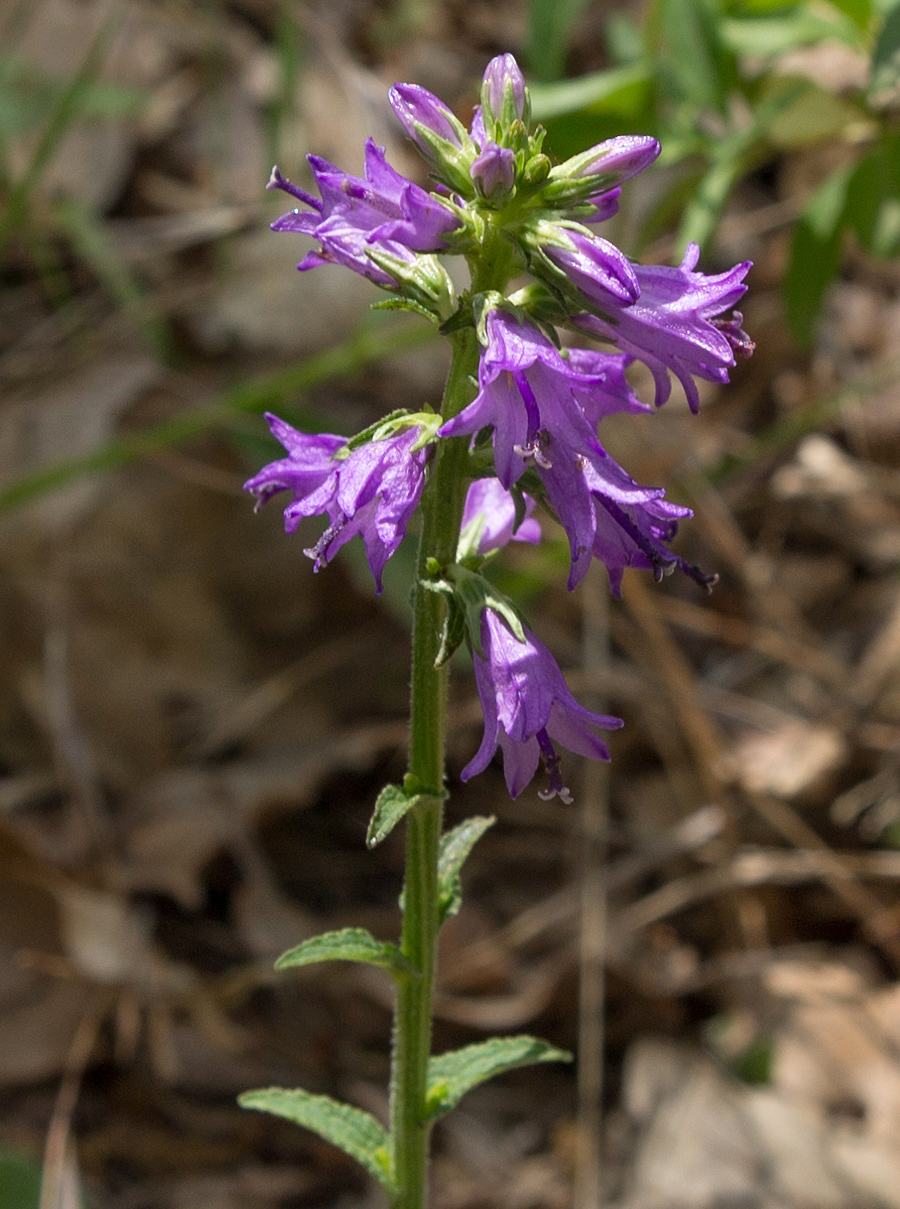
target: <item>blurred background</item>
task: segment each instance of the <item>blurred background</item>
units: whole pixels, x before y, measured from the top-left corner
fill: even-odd
[[[509,550],[495,572],[560,660],[580,698],[624,717],[609,772],[584,770],[575,808],[507,795],[497,766],[464,787],[454,779],[480,742],[480,709],[464,659],[453,681],[450,820],[493,813],[498,821],[467,862],[463,911],[443,932],[436,1049],[521,1029],[580,1052],[580,1067],[520,1071],[473,1092],[436,1132],[435,1207],[443,1209],[702,1209],[889,1209],[900,1206],[900,231],[900,6],[889,0],[309,0],[2,0],[0,18],[0,1199],[3,1209],[362,1209],[382,1202],[349,1160],[308,1133],[235,1107],[238,1091],[274,1083],[338,1095],[383,1116],[391,1003],[381,972],[338,964],[275,976],[273,957],[314,933],[353,924],[393,937],[403,855],[398,832],[372,853],[363,842],[375,794],[404,768],[411,542],[395,556],[380,601],[354,547],[315,578],[303,553],[318,527],[286,538],[278,503],[255,517],[241,482],[277,453],[260,415],[268,408],[306,429],[353,434],[392,407],[438,403],[448,357],[424,321],[368,309],[378,292],[340,270],[294,271],[308,243],[267,230],[284,206],[263,191],[272,163],[303,184],[310,150],[356,172],[371,133],[401,170],[425,178],[391,118],[385,91],[397,79],[425,84],[468,120],[487,59],[512,50],[535,82],[535,109],[559,158],[618,133],[655,134],[664,144],[659,166],[627,185],[609,236],[641,260],[675,264],[693,239],[708,274],[752,258],[744,325],[758,349],[691,417],[678,387],[660,415],[606,421],[609,448],[633,475],[695,509],[677,548],[721,580],[709,599],[692,582],[627,576],[622,602],[610,602],[601,570],[571,596],[562,588],[568,552],[549,518],[539,550]]]

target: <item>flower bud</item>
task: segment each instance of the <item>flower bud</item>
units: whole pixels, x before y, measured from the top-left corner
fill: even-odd
[[[656,139],[649,136],[620,136],[599,144],[553,168],[550,174],[549,183],[544,193],[548,201],[558,204],[572,203],[583,200],[593,194],[607,191],[636,175],[649,166],[659,156],[660,146]]]
[[[376,266],[396,282],[397,292],[421,306],[441,319],[445,319],[453,312],[455,295],[450,277],[436,256],[423,254],[411,254],[408,259],[395,254],[387,247],[376,242],[368,246],[368,255]]]
[[[446,105],[426,89],[418,85],[398,83],[389,90],[389,100],[395,114],[407,135],[416,145],[421,154],[433,165],[451,188],[472,196],[472,183],[469,174],[469,166],[476,151],[468,132]]]
[[[527,122],[530,111],[530,99],[523,75],[512,54],[503,54],[492,59],[485,70],[481,93],[482,111],[486,121],[497,123],[506,129],[516,120]]]
[[[470,170],[472,178],[480,195],[486,199],[501,204],[511,196],[515,188],[515,156],[511,149],[499,147],[496,143],[488,142],[482,151],[473,162]]]

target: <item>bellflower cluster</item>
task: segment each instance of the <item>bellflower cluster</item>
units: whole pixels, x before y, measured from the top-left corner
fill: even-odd
[[[289,194],[295,207],[272,226],[314,241],[298,268],[336,265],[365,277],[388,294],[387,306],[429,318],[452,345],[452,358],[440,409],[396,410],[354,436],[300,432],[274,416],[268,423],[285,452],[246,483],[259,505],[284,492],[286,530],[293,533],[305,518],[322,517],[324,532],[306,552],[319,570],[353,537],[360,536],[378,592],[388,562],[421,512],[421,533],[414,591],[408,764],[402,783],[385,786],[376,802],[366,842],[377,845],[402,819],[407,833],[400,945],[381,942],[361,927],[308,938],[279,959],[279,969],[324,960],[367,962],[390,974],[396,986],[388,1127],[360,1108],[296,1089],[267,1088],[242,1096],[242,1103],[304,1125],[347,1152],[384,1186],[392,1209],[427,1209],[429,1131],[433,1122],[486,1077],[528,1063],[569,1060],[564,1052],[533,1037],[496,1038],[435,1056],[430,1051],[438,930],[460,906],[462,862],[493,820],[477,816],[443,832],[448,675],[454,651],[468,644],[484,719],[483,740],[460,774],[464,781],[484,771],[499,752],[509,795],[517,797],[543,768],[542,798],[571,802],[559,752],[608,761],[605,733],[623,725],[619,719],[587,709],[573,697],[552,654],[486,572],[489,562],[542,540],[543,511],[562,527],[568,546],[568,588],[574,589],[595,559],[605,566],[612,593],[619,595],[625,568],[645,568],[658,577],[678,569],[705,585],[712,580],[670,548],[688,509],[666,499],[663,488],[639,483],[611,457],[604,443],[610,415],[648,415],[668,400],[673,376],[696,411],[699,381],[726,382],[736,357],[753,351],[734,306],[744,292],[748,263],[708,277],[697,270],[699,251],[691,245],[678,268],[635,264],[603,233],[628,181],[651,166],[660,149],[653,137],[624,134],[555,165],[543,150],[544,131],[532,124],[528,91],[515,59],[506,53],[491,61],[483,77],[480,100],[467,127],[445,103],[417,84],[396,84],[388,96],[399,124],[427,163],[429,189],[399,173],[372,139],[365,144],[363,176],[351,175],[315,155],[308,158],[314,193],[273,172],[269,186]],[[648,367],[655,387],[652,401],[638,398],[628,372],[638,362]],[[470,284],[458,293],[443,263],[449,254],[465,258]]]
[[[482,771],[499,746],[511,795],[521,792],[543,762],[550,793],[567,798],[553,741],[584,756],[607,759],[607,749],[594,730],[616,727],[619,721],[585,710],[572,697],[550,652],[520,621],[517,610],[481,577],[481,564],[509,541],[537,542],[541,532],[533,513],[540,504],[562,525],[570,548],[569,589],[580,583],[594,558],[605,566],[615,596],[628,566],[649,569],[658,577],[678,568],[704,585],[713,581],[669,548],[688,509],[667,500],[662,488],[639,484],[608,454],[599,432],[609,414],[653,412],[628,383],[629,366],[641,361],[653,374],[655,406],[665,404],[677,377],[693,412],[699,405],[698,380],[725,383],[737,357],[753,352],[734,306],[743,294],[749,262],[710,276],[696,270],[700,249],[691,244],[678,268],[633,263],[599,229],[617,211],[624,183],[650,167],[660,151],[655,139],[635,134],[609,139],[556,166],[542,150],[544,131],[531,125],[528,89],[512,55],[500,55],[486,67],[479,103],[467,128],[443,101],[416,84],[396,84],[389,100],[402,129],[425,159],[434,184],[430,191],[398,173],[371,139],[364,148],[364,176],[352,176],[313,154],[308,159],[318,198],[274,171],[270,184],[302,204],[273,223],[273,230],[304,235],[316,241],[297,267],[344,266],[390,293],[396,305],[428,315],[452,340],[477,339],[477,391],[444,400],[443,413],[401,413],[352,440],[326,434],[305,436],[271,416],[269,425],[288,455],[266,467],[246,485],[262,504],[279,491],[291,493],[284,524],[292,532],[304,516],[324,515],[329,523],[318,542],[307,551],[318,570],[355,534],[362,538],[378,592],[384,565],[398,547],[446,448],[463,440],[469,452],[455,515],[462,517],[455,562],[423,549],[419,587],[448,596],[442,659],[462,640],[469,642],[485,719],[484,741],[462,776]],[[458,296],[440,258],[446,254],[465,256],[472,285]],[[565,345],[558,329],[606,346]]]

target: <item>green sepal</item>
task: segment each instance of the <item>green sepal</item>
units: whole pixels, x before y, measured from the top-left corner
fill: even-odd
[[[441,321],[440,316],[432,309],[410,298],[392,297],[369,304],[370,310],[406,311],[417,314],[427,319],[434,324],[440,325]]]
[[[388,1135],[380,1123],[367,1112],[323,1095],[314,1095],[299,1089],[291,1090],[274,1087],[246,1092],[237,1098],[242,1107],[266,1112],[301,1125],[342,1150],[357,1162],[391,1194],[396,1192],[391,1166]]]
[[[275,970],[295,968],[326,961],[345,961],[369,964],[385,969],[396,978],[407,976],[418,976],[418,972],[396,945],[379,941],[364,928],[345,928],[308,939],[280,956],[275,963]]]
[[[460,873],[463,865],[475,844],[497,820],[492,816],[475,816],[468,819],[441,837],[438,870],[439,898],[439,927],[449,917],[457,914],[461,906],[462,892]]]
[[[464,641],[466,636],[466,624],[465,615],[456,600],[455,596],[450,595],[447,603],[447,607],[442,628],[440,647],[434,663],[435,668],[439,668],[445,665]]]
[[[447,578],[453,585],[457,601],[464,611],[469,640],[476,653],[483,658],[484,654],[481,644],[481,614],[488,607],[504,620],[519,642],[526,642],[524,628],[521,617],[510,599],[501,593],[483,576],[456,563],[447,569]]]
[[[435,441],[436,432],[443,422],[442,417],[427,405],[421,412],[411,412],[407,409],[396,409],[353,436],[332,458],[336,461],[343,460],[352,452],[368,444],[388,439],[404,429],[412,427],[422,427],[422,432],[410,452],[414,452]]]
[[[428,1065],[426,1107],[426,1121],[431,1121],[449,1112],[468,1091],[498,1074],[523,1066],[549,1062],[571,1062],[572,1054],[530,1036],[496,1038],[430,1058]]]
[[[384,787],[378,796],[368,830],[366,840],[367,846],[374,847],[387,837],[394,828],[416,804],[446,800],[447,794],[437,795],[412,792],[401,786],[390,784]]]

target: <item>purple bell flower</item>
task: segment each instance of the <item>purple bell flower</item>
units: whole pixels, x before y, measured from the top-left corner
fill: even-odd
[[[609,750],[594,729],[615,730],[623,725],[620,719],[592,712],[578,704],[569,690],[554,657],[535,635],[525,628],[525,642],[520,642],[497,614],[487,607],[482,613],[480,638],[483,654],[473,651],[474,670],[485,721],[484,735],[479,750],[460,775],[464,782],[485,769],[499,746],[502,751],[506,784],[511,797],[517,797],[530,782],[542,760],[549,780],[548,789],[539,795],[545,799],[558,795],[564,802],[572,802],[571,794],[563,783],[554,741],[571,751],[590,758],[609,760]]]
[[[595,507],[596,529],[592,551],[593,555],[605,565],[613,595],[620,598],[623,572],[627,566],[652,570],[658,580],[678,568],[703,585],[710,586],[717,577],[707,575],[669,550],[665,543],[672,541],[677,533],[679,520],[693,515],[690,509],[672,503],[660,497],[635,505],[619,503],[598,490],[593,493]]]
[[[439,198],[406,179],[387,163],[384,150],[369,139],[365,147],[365,178],[348,175],[318,156],[308,156],[321,196],[321,202],[287,180],[275,168],[268,187],[282,189],[311,207],[305,211],[296,209],[274,221],[272,230],[299,233],[319,240],[322,250],[310,252],[297,267],[304,270],[328,263],[339,263],[381,285],[394,286],[394,279],[369,257],[370,245],[377,243],[398,259],[412,264],[414,251],[435,251],[446,247],[445,238],[461,225],[458,216]]]
[[[487,346],[483,351],[479,371],[480,392],[469,406],[439,429],[439,436],[473,435],[486,427],[492,427],[495,468],[501,484],[507,489],[520,478],[529,464],[535,467],[569,540],[572,559],[569,587],[574,587],[588,570],[597,530],[594,495],[598,493],[619,505],[639,506],[662,496],[664,491],[640,486],[606,453],[595,434],[598,420],[615,412],[648,410],[634,396],[624,378],[625,357],[571,349],[568,362],[535,327],[498,308],[489,313],[486,322]]]
[[[290,490],[295,500],[285,508],[285,530],[293,534],[303,517],[326,514],[330,523],[314,547],[303,551],[314,560],[316,571],[331,561],[339,549],[357,534],[363,538],[367,560],[380,595],[383,568],[404,538],[408,522],[421,497],[429,448],[412,449],[420,434],[420,427],[404,428],[393,436],[361,446],[342,459],[335,459],[334,454],[348,444],[344,438],[325,434],[306,436],[272,415],[267,417],[272,433],[286,447],[288,457],[269,464],[244,485],[263,504],[281,490]]]
[[[644,362],[653,374],[656,388],[655,403],[660,407],[671,394],[670,369],[681,382],[693,413],[699,410],[699,396],[694,378],[726,384],[729,370],[735,363],[735,353],[748,357],[755,347],[740,327],[740,315],[717,318],[731,309],[747,289],[742,281],[751,267],[748,261],[714,277],[693,271],[699,256],[698,246],[690,243],[679,268],[635,265],[634,270],[641,294],[630,306],[607,305],[614,323],[586,313],[576,317],[575,323],[583,330],[617,345],[621,350]]]
[[[280,418],[268,413],[266,419],[273,436],[284,446],[288,456],[268,464],[244,485],[244,489],[256,497],[257,511],[275,495],[288,490],[297,498],[304,497],[317,489],[333,472],[334,466],[332,459],[335,453],[346,445],[346,438],[328,434],[302,434]]]
[[[525,517],[516,530],[515,525],[516,515],[515,500],[496,478],[483,478],[473,481],[468,490],[461,524],[461,546],[465,546],[469,533],[478,539],[473,553],[483,556],[504,546],[511,540],[525,542],[534,545],[540,543],[541,531],[539,522],[531,517],[537,504],[530,496],[524,495]]]

